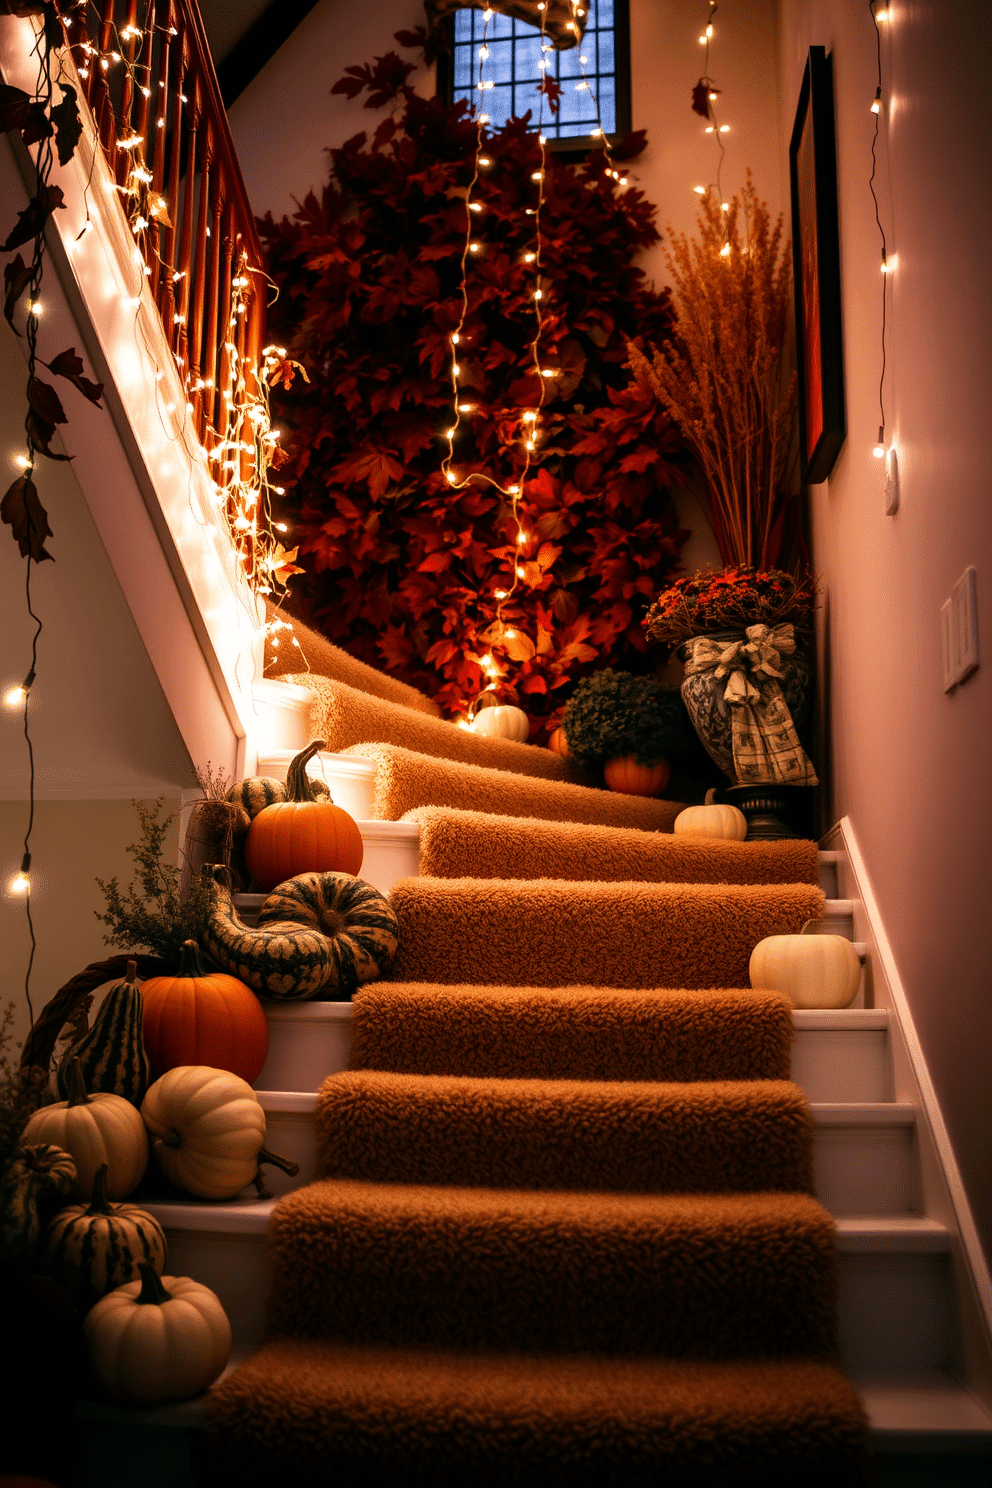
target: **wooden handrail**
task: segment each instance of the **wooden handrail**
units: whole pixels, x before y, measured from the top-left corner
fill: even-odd
[[[69,37],[82,87],[99,138],[131,222],[169,344],[176,356],[200,440],[208,445],[243,438],[244,412],[223,397],[230,369],[229,343],[253,363],[240,369],[245,386],[257,389],[257,360],[264,342],[265,302],[262,250],[233,142],[197,0],[94,0],[75,11]]]

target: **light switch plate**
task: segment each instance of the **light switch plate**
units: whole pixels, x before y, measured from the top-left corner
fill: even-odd
[[[940,611],[940,626],[943,681],[943,690],[948,693],[954,690],[957,684],[953,614],[953,600],[949,598],[942,605]]]
[[[884,478],[885,515],[893,515],[899,510],[899,480],[897,452],[895,446],[890,446],[885,455]]]
[[[956,682],[964,682],[979,666],[976,573],[974,567],[969,567],[955,585],[952,594]]]

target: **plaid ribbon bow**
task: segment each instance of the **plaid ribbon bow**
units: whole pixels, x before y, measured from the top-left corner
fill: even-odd
[[[733,758],[738,783],[753,784],[772,781],[800,785],[816,785],[818,781],[814,768],[798,739],[793,720],[780,685],[782,656],[795,652],[794,627],[790,622],[771,628],[762,624],[746,628],[746,639],[725,643],[699,636],[687,642],[686,677],[711,670],[717,679],[728,678],[723,698],[731,707]]]

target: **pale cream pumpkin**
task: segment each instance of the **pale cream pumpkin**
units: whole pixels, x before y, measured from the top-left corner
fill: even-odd
[[[501,738],[516,742],[527,742],[530,730],[529,720],[526,713],[520,708],[510,705],[499,705],[481,709],[476,715],[472,723],[472,728],[475,733],[484,736]]]
[[[155,1157],[167,1179],[197,1197],[216,1200],[232,1198],[256,1177],[260,1162],[271,1162],[294,1174],[299,1166],[268,1152],[263,1146],[267,1119],[254,1091],[245,1081],[227,1071],[204,1066],[180,1066],[166,1073],[148,1089],[140,1113],[152,1138]]]
[[[78,1060],[73,1058],[70,1070],[68,1100],[42,1108],[30,1118],[22,1139],[24,1143],[48,1143],[60,1148],[71,1156],[76,1168],[76,1179],[68,1197],[74,1200],[87,1202],[92,1198],[95,1174],[102,1164],[107,1164],[106,1196],[114,1201],[125,1197],[139,1182],[147,1167],[149,1155],[148,1141],[140,1114],[129,1101],[110,1093],[87,1095]]]
[[[799,934],[770,936],[755,945],[750,959],[749,972],[751,987],[783,992],[797,1008],[844,1008],[852,1003],[858,991],[861,969],[860,960],[852,942],[838,935],[808,933],[816,922],[810,920]]]
[[[712,789],[707,792],[704,805],[687,807],[676,817],[673,828],[675,834],[693,837],[705,837],[741,841],[745,839],[747,831],[747,819],[737,807],[715,803],[716,790]]]
[[[96,1377],[107,1393],[117,1400],[146,1405],[189,1398],[205,1390],[222,1373],[230,1357],[232,1336],[229,1320],[215,1292],[189,1278],[159,1277],[150,1265],[140,1263],[141,1280],[121,1285],[97,1302],[84,1319],[84,1329]]]

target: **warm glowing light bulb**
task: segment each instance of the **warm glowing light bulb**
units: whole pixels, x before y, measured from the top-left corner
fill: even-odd
[[[26,470],[31,468],[31,461],[28,456],[21,454],[14,458],[14,464],[22,470]]]
[[[43,305],[38,301],[28,302],[27,308],[28,314],[40,319],[43,312]]]
[[[518,531],[517,540],[517,545],[526,545],[527,539],[527,533],[522,529]]]
[[[536,254],[532,252],[524,253],[524,260],[526,263],[530,263],[534,261],[536,257]]]
[[[712,24],[708,24],[706,30],[705,34],[706,38],[712,38],[714,33],[714,29]]]
[[[470,210],[476,212],[482,212],[484,209],[483,204],[478,202],[472,202],[468,204]]]
[[[478,162],[479,166],[486,167],[490,166],[492,162],[490,158],[485,156],[480,156]]]
[[[450,440],[455,436],[456,432],[456,427],[451,427],[446,430],[446,437]]]
[[[731,252],[730,243],[725,243],[720,250],[720,256],[724,257],[728,257]]]
[[[880,459],[884,458],[885,453],[884,434],[884,426],[879,426],[877,442],[873,448],[872,452],[875,458]]]
[[[523,578],[525,575],[525,569],[521,566],[517,566],[515,571],[518,578]]]
[[[469,246],[469,250],[471,253],[475,253],[479,252],[480,246],[478,242],[470,242]]]
[[[446,478],[451,485],[456,485],[458,482],[458,478],[450,469],[446,474]]]
[[[15,707],[22,703],[27,694],[22,686],[18,685],[7,691],[4,697],[4,704],[10,707]]]
[[[698,195],[702,196],[706,194],[706,188],[701,185],[697,185],[693,187],[693,191]]]
[[[539,289],[534,292],[533,298],[536,300],[539,300],[543,298],[543,291]]]
[[[881,110],[881,88],[877,86],[874,99],[871,105],[870,111],[874,114],[878,115]]]
[[[514,495],[519,494],[520,488],[518,484],[514,484],[507,487],[508,494]]]
[[[529,451],[533,451],[535,448],[535,441],[531,439],[525,442],[525,448]]]
[[[458,344],[460,341],[460,334],[456,332],[451,335],[451,340],[452,344]]]
[[[10,887],[10,892],[14,894],[27,894],[30,888],[30,880],[28,875],[20,871],[11,882]]]
[[[507,591],[500,589],[494,591],[494,596],[498,599],[503,599],[507,598]]]
[[[470,403],[462,403],[458,405],[458,411],[462,413],[471,413],[475,411],[475,405]]]
[[[537,417],[537,413],[533,411],[529,411],[522,414],[523,421],[532,423],[536,421]]]
[[[720,126],[719,133],[725,133],[730,131],[730,125],[725,124]]]

